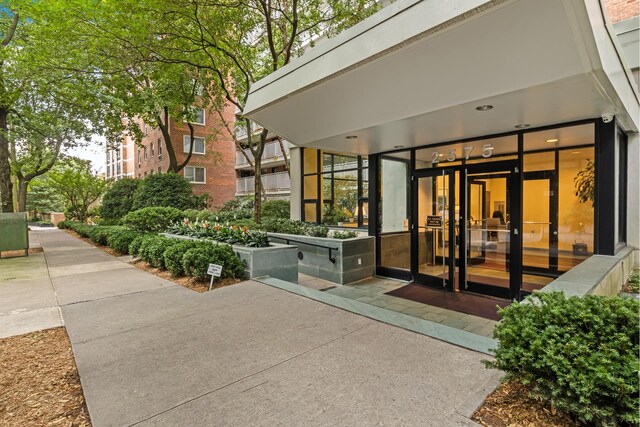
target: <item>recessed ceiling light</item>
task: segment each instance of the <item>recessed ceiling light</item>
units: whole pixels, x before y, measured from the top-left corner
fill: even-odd
[[[549,143],[555,143],[559,142],[559,139],[558,138],[555,138],[551,139],[547,139],[546,142]]]
[[[581,152],[579,151],[572,151],[571,154],[578,154]]]
[[[481,105],[477,107],[476,106],[476,110],[481,111],[486,111],[490,110],[494,108],[492,105],[488,105],[488,104],[486,105]]]
[[[355,135],[350,135],[346,136],[346,139],[357,139],[357,136]]]
[[[395,145],[392,147],[397,149],[400,148],[404,148],[404,146],[402,145]]]
[[[519,124],[514,126],[516,127],[514,128],[518,129],[522,129],[530,127],[530,124]]]

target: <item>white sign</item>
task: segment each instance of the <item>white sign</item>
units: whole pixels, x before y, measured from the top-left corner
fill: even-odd
[[[214,277],[221,277],[222,267],[221,265],[213,264],[209,264],[209,266],[207,272],[208,275],[212,275]]]

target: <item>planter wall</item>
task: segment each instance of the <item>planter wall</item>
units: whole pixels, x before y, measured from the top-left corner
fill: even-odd
[[[342,285],[358,281],[373,276],[375,269],[375,238],[370,236],[347,239],[340,239],[313,237],[277,233],[269,233],[271,241],[286,243],[288,239],[290,244],[297,247],[299,263],[298,268],[301,273]],[[331,255],[335,259],[335,263],[330,261],[328,249],[311,245],[327,246],[332,248]]]
[[[241,260],[245,261],[245,273],[246,277],[251,279],[257,277],[268,276],[294,283],[298,283],[298,270],[297,247],[290,245],[276,243],[272,243],[269,247],[260,248],[232,245],[233,249]],[[161,233],[161,235],[172,238],[191,240],[201,240],[210,241],[213,245],[218,242],[186,236],[165,233]]]

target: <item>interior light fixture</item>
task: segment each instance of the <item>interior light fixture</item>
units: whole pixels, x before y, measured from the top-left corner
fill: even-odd
[[[559,142],[559,139],[557,138],[553,138],[551,139],[547,139],[546,142],[549,143],[555,143]]]
[[[572,151],[571,154],[580,154],[580,151]]]
[[[487,105],[481,105],[476,107],[476,110],[479,111],[488,111],[494,108],[492,105],[485,104]]]
[[[405,147],[402,145],[395,145],[392,147],[396,149],[403,148]]]
[[[522,123],[524,124],[520,124],[513,126],[517,129],[524,129],[530,127],[530,124]]]
[[[355,135],[350,135],[346,136],[346,139],[357,139],[357,136]]]

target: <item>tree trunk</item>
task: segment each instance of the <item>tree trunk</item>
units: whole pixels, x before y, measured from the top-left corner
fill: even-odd
[[[250,146],[253,156],[254,154],[254,172],[255,176],[254,187],[254,214],[256,223],[260,224],[261,220],[261,211],[263,191],[263,187],[261,177],[261,170],[262,156],[269,130],[263,129],[260,135],[260,139],[258,144],[252,148]],[[250,131],[250,126],[248,126],[248,130]]]
[[[5,107],[0,108],[0,212],[14,212],[13,197],[13,189],[11,177],[11,171],[9,159],[10,155],[8,131],[7,119],[8,111]]]
[[[18,178],[18,212],[26,212],[27,194],[27,190],[29,182],[28,180]]]

